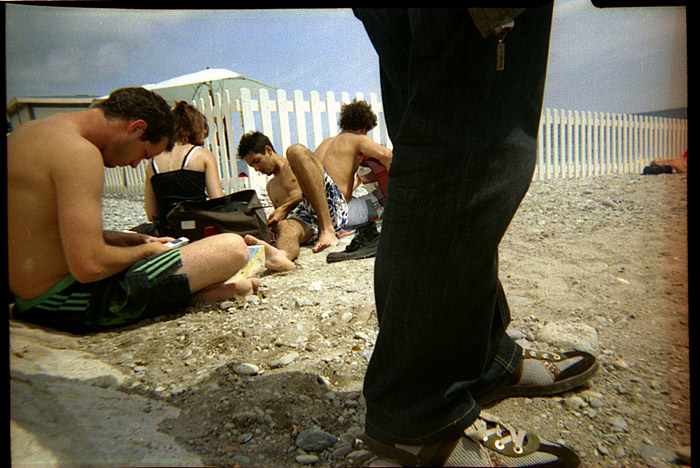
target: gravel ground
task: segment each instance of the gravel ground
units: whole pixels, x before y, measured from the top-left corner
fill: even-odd
[[[687,175],[646,176],[629,174],[534,182],[500,247],[501,276],[514,316],[509,333],[526,347],[546,350],[576,348],[593,352],[602,363],[599,373],[584,387],[556,397],[505,400],[489,410],[503,420],[574,448],[588,467],[633,466],[668,467],[682,465],[676,450],[690,445],[690,415],[688,310]],[[155,408],[173,408],[157,425],[157,433],[171,437],[177,449],[210,466],[336,466],[379,465],[362,444],[364,401],[361,392],[363,376],[377,333],[372,283],[374,259],[327,264],[324,253],[315,254],[303,247],[295,272],[262,274],[259,295],[220,303],[198,305],[170,315],[113,331],[76,337],[73,347],[126,376],[113,390],[115,394],[146,398],[150,404],[138,414],[155,417]],[[140,198],[104,198],[105,228],[123,229],[145,221]],[[158,464],[118,459],[122,465]],[[342,250],[349,241],[348,237],[330,251]]]

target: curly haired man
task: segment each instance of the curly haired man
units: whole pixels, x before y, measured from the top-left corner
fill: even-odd
[[[276,153],[268,138],[257,131],[244,135],[239,144],[238,155],[257,171],[267,175],[275,175],[266,188],[276,210],[269,216],[268,223],[275,231],[277,237],[276,248],[265,243],[267,267],[279,271],[287,271],[295,268],[293,261],[298,257],[301,244],[314,243],[313,252],[319,252],[339,242],[336,234],[347,222],[347,203],[351,200],[358,166],[364,157],[375,158],[388,169],[391,163],[392,153],[388,148],[374,142],[367,134],[377,123],[377,118],[370,105],[364,101],[355,101],[342,105],[339,123],[341,131],[338,135],[325,139],[313,153],[302,144],[294,144],[287,149],[285,158]],[[261,244],[260,240],[246,236],[246,243]]]

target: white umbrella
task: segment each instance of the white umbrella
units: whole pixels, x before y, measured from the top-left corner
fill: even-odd
[[[247,88],[254,92],[262,87],[273,92],[276,88],[261,82],[246,77],[230,70],[218,68],[214,69],[207,69],[173,78],[157,83],[143,85],[144,88],[155,91],[167,100],[173,103],[182,100],[189,102],[207,95],[211,92],[212,94],[228,90],[233,98],[237,95],[240,88]]]

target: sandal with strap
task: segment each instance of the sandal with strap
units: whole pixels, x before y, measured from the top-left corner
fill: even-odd
[[[518,369],[506,383],[484,394],[475,396],[476,400],[482,408],[505,398],[520,396],[547,396],[570,390],[583,384],[597,372],[599,364],[595,357],[589,353],[583,351],[555,352],[546,352],[523,349],[523,355],[521,363]]]
[[[527,467],[572,468],[579,466],[580,460],[574,451],[563,446],[545,440],[533,434],[506,425],[497,418],[482,411],[477,420],[456,439],[422,446],[412,446],[384,443],[365,435],[365,440],[370,451],[384,460],[391,460],[399,463],[403,466],[449,466],[472,467],[495,467],[508,466]]]

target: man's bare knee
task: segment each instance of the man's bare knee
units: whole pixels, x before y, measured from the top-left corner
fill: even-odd
[[[243,238],[239,235],[234,233],[223,233],[216,236],[218,243],[216,253],[226,258],[230,261],[235,264],[245,265],[249,258],[249,249]]]
[[[247,263],[249,256],[249,250],[242,237],[233,233],[223,233],[214,236],[206,237],[182,248],[183,265],[188,272],[209,277],[221,275],[230,277]]]
[[[276,235],[279,237],[286,237],[286,236],[298,238],[302,235],[304,231],[304,227],[302,223],[294,219],[287,218],[287,219],[282,220],[277,224],[276,231]]]
[[[288,160],[291,164],[295,165],[303,159],[309,157],[309,155],[313,155],[308,148],[301,144],[297,143],[290,146],[286,151],[286,156]]]

